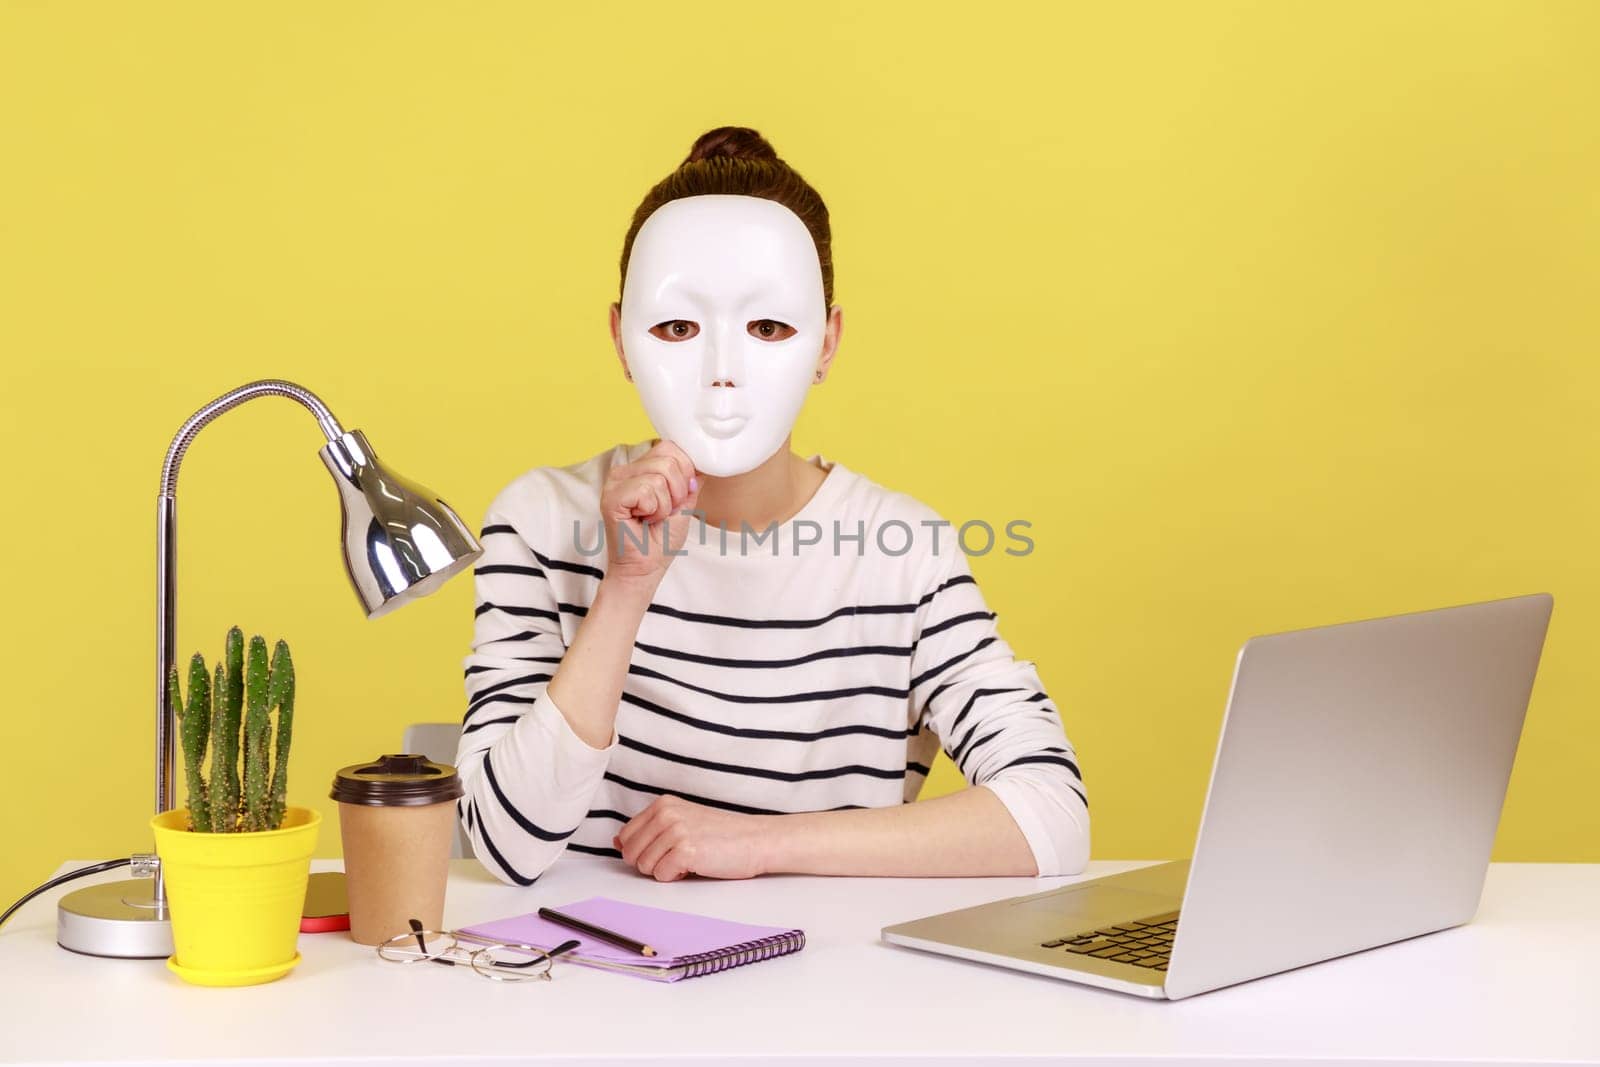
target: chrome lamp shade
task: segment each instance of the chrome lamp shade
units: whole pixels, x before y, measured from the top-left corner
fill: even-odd
[[[385,468],[375,457],[367,440],[360,430],[351,430],[328,442],[318,453],[335,480],[342,504],[342,542],[345,565],[352,585],[369,619],[378,617],[411,600],[428,594],[471,565],[483,550],[453,510],[432,491]]]

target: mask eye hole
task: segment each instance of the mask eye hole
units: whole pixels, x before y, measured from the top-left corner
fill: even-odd
[[[669,320],[652,326],[648,332],[659,339],[670,342],[678,342],[690,339],[697,335],[699,331],[698,324],[690,320]]]
[[[798,332],[794,327],[776,320],[769,319],[753,320],[747,327],[748,332],[759,339],[769,341],[781,341],[793,336]]]

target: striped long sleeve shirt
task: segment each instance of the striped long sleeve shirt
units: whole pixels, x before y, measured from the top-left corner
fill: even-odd
[[[693,524],[681,556],[672,561],[639,628],[609,746],[596,748],[577,736],[545,690],[593,599],[608,557],[599,540],[599,494],[610,465],[634,461],[650,448],[646,442],[616,448],[577,465],[533,469],[508,484],[487,510],[475,579],[477,604],[472,652],[465,658],[466,709],[456,764],[466,790],[458,811],[479,859],[498,879],[528,886],[565,850],[618,857],[611,840],[623,824],[663,793],[733,812],[768,814],[889,806],[914,801],[941,746],[971,784],[994,791],[1021,829],[1042,875],[1077,874],[1088,860],[1088,804],[1075,753],[1032,662],[1014,658],[980,592],[951,526],[923,504],[882,487],[839,463],[811,457],[826,473],[820,488],[792,520],[760,531]]]

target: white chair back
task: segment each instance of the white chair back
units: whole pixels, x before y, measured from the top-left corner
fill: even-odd
[[[455,723],[420,723],[408,726],[404,732],[402,752],[420,754],[432,762],[454,766],[461,730],[460,725]],[[451,853],[452,858],[472,858],[474,854],[471,843],[458,818]]]

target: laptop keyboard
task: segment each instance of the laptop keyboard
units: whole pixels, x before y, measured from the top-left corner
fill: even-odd
[[[1044,948],[1060,948],[1067,952],[1135,965],[1166,972],[1179,914],[1174,911],[1096,930],[1066,936],[1041,943]]]

